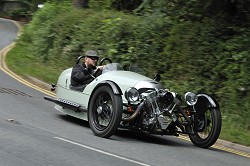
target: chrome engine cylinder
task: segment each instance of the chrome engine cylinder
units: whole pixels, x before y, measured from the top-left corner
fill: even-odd
[[[163,108],[164,103],[163,105],[161,102],[160,97],[160,92],[157,90],[150,90],[141,94],[144,100],[146,108],[147,115],[147,119],[144,119],[145,125],[151,125],[155,126],[155,129],[158,130],[162,130],[166,129],[173,120],[171,114],[168,110],[167,108]]]

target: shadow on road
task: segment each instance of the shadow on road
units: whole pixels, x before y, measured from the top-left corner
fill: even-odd
[[[69,122],[80,126],[89,128],[89,126],[88,122],[74,117],[72,116],[59,114],[61,115],[56,115],[61,119]]]
[[[115,136],[122,138],[126,138],[126,140],[135,141],[139,141],[153,144],[157,144],[171,146],[177,146],[175,147],[181,146],[185,146],[187,145],[182,142],[181,142],[174,137],[172,136],[165,136],[155,135],[143,133],[136,132],[128,130],[118,130],[115,134]],[[112,136],[111,139],[113,139]]]
[[[116,141],[130,141],[135,142],[139,141],[153,144],[157,144],[171,146],[180,147],[189,146],[192,144],[190,144],[185,141],[181,141],[181,140],[176,138],[173,136],[164,136],[148,134],[144,133],[136,132],[129,130],[124,129],[120,129],[114,134],[115,135],[109,138],[110,139]],[[88,122],[68,115],[57,115],[59,118],[63,120],[71,123],[77,125],[87,128],[90,128]]]

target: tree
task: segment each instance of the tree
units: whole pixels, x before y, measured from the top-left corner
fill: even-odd
[[[144,0],[112,0],[111,5],[111,6],[117,10],[121,10],[132,11],[139,7],[143,1]]]
[[[87,8],[88,6],[88,0],[73,0],[72,2],[74,7],[75,6],[77,8]]]

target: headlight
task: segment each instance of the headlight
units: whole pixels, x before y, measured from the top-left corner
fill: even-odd
[[[196,104],[196,103],[198,99],[196,94],[191,92],[187,92],[184,97],[187,104],[191,106]]]
[[[128,89],[127,89],[125,93],[125,95],[126,99],[130,102],[133,102],[138,101],[139,97],[139,93],[137,89],[132,87]]]

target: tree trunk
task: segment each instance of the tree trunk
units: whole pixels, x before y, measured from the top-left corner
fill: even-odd
[[[87,8],[88,6],[88,0],[73,0],[72,2],[74,7],[79,8]]]

